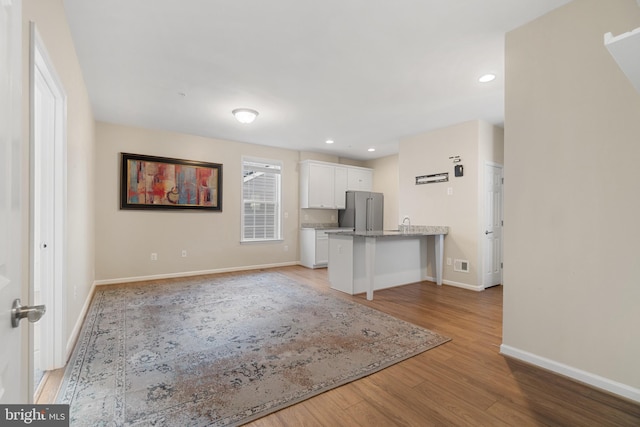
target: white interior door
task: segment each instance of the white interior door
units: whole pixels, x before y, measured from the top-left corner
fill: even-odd
[[[497,285],[502,283],[502,229],[503,223],[502,219],[503,205],[503,184],[502,180],[503,172],[503,166],[497,165],[485,164],[485,210],[482,233],[484,238],[483,257],[483,285],[485,288]]]
[[[21,363],[26,352],[22,345],[20,327],[13,328],[10,320],[13,301],[22,296],[21,271],[21,199],[20,166],[22,161],[21,120],[20,98],[21,94],[21,4],[19,0],[0,0],[0,343],[0,403],[26,403],[25,381]]]
[[[66,146],[65,142],[66,126],[66,95],[44,45],[33,23],[31,23],[30,33],[31,43],[31,137],[31,213],[32,258],[31,263],[32,277],[31,305],[46,305],[48,314],[39,322],[33,325],[33,373],[32,390],[36,391],[44,372],[64,366],[64,321],[63,317],[65,248],[64,211],[66,204],[65,190],[66,186]]]

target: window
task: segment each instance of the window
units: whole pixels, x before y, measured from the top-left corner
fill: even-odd
[[[281,174],[282,166],[281,162],[266,160],[243,158],[243,191],[242,222],[242,231],[241,242],[281,240]]]

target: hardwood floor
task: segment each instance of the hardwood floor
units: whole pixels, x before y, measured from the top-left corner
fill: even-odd
[[[431,426],[640,426],[640,405],[600,391],[538,368],[499,355],[502,332],[502,286],[478,292],[447,286],[440,287],[429,281],[376,292],[373,301],[367,301],[364,295],[351,296],[330,289],[326,269],[312,270],[301,267],[288,267],[274,269],[300,282],[340,297],[358,302],[450,337],[452,341],[371,375],[284,409],[248,424],[252,427],[294,426]]]
[[[379,372],[270,415],[248,425],[254,427],[303,425],[308,426],[435,426],[640,426],[640,405],[616,397],[549,372],[500,355],[498,350],[502,340],[502,286],[478,292],[447,286],[440,287],[430,281],[375,292],[374,301],[367,301],[364,295],[352,296],[329,290],[335,295],[361,303],[452,338],[450,342]],[[294,267],[277,270],[299,281],[324,290],[330,289],[326,269],[315,270]]]

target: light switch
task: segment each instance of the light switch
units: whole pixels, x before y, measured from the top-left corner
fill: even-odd
[[[453,193],[453,189],[452,187],[448,187],[447,190],[447,195],[452,195]]]

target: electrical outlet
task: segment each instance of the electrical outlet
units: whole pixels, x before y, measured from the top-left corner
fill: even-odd
[[[182,258],[183,257],[187,257],[187,250],[185,249],[183,249],[181,253]]]
[[[452,259],[451,257],[447,257],[446,259],[446,263],[447,265],[451,265],[452,263]]]
[[[453,189],[452,187],[448,187],[447,190],[447,195],[453,195]]]
[[[152,260],[150,261],[156,261],[158,260],[158,256],[157,253],[151,253],[150,259]]]
[[[287,219],[288,219],[288,212],[284,212],[284,218]]]

